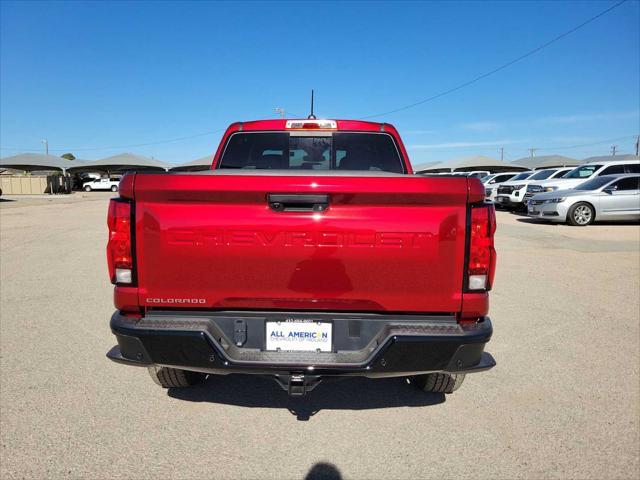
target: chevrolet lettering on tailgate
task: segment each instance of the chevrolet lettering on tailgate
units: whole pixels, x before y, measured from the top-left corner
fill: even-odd
[[[272,233],[268,232],[247,230],[221,231],[208,232],[205,228],[191,231],[179,230],[170,230],[168,243],[172,245],[205,246],[266,247],[313,246],[318,247],[359,247],[368,248],[372,247],[389,248],[422,248],[428,245],[433,239],[433,235],[429,233],[415,232],[387,232],[367,233],[345,232],[286,231]]]

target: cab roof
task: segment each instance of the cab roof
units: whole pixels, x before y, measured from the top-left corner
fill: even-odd
[[[397,131],[394,126],[388,123],[372,122],[360,120],[352,120],[318,119],[314,120],[308,119],[266,119],[264,120],[258,120],[234,123],[229,128],[235,131],[277,131],[300,130],[315,130],[352,131],[375,132],[391,132],[397,135]],[[336,128],[305,128],[304,124],[316,124],[322,122],[333,123]],[[292,123],[294,125],[302,125],[302,128],[291,128]]]

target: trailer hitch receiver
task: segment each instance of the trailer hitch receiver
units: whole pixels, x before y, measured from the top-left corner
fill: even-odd
[[[288,392],[289,396],[303,396],[308,392],[312,391],[322,380],[320,376],[314,375],[306,375],[302,373],[291,373],[289,374],[278,374],[274,376],[276,381],[284,390]]]

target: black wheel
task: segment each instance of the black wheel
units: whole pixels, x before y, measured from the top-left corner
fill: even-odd
[[[594,222],[595,216],[595,211],[592,205],[588,203],[584,202],[578,202],[570,208],[567,217],[567,222],[574,226],[586,226]]]
[[[86,186],[84,189],[85,191],[90,192],[92,191],[92,188],[90,186]]]
[[[164,388],[182,388],[195,385],[201,382],[207,376],[203,373],[165,367],[151,366],[153,367],[148,367],[149,374],[156,384]]]
[[[111,187],[111,191],[113,192],[117,192],[118,191],[118,187],[114,185],[114,186]]]
[[[445,393],[449,394],[457,390],[461,385],[465,377],[465,374],[431,373],[433,374],[416,375],[418,376],[411,377],[411,382],[418,388],[426,392],[437,393]]]

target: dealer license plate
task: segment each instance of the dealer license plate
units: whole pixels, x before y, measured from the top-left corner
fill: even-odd
[[[283,321],[279,322],[271,321],[266,321],[266,350],[271,351],[313,351],[332,352],[332,324],[328,322],[306,321]]]

